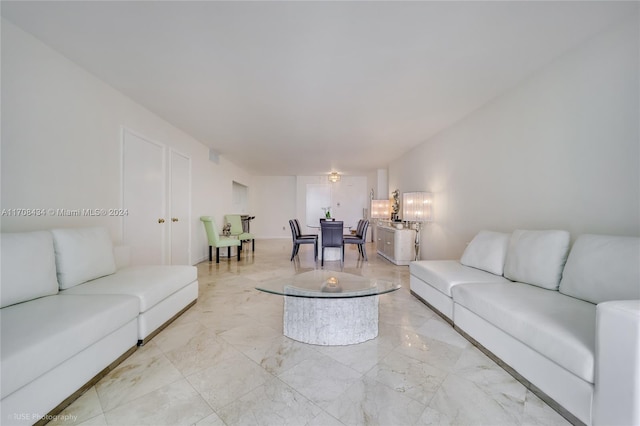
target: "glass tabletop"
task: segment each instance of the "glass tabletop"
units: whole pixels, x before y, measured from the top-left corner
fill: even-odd
[[[315,270],[284,278],[267,281],[258,285],[255,289],[265,292],[280,295],[297,297],[318,298],[347,298],[371,296],[384,294],[397,290],[402,287],[399,283],[389,280],[364,277],[342,272],[323,270]]]

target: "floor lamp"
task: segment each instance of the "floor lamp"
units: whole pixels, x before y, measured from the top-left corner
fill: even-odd
[[[415,244],[415,260],[419,260],[420,244],[420,235],[421,227],[423,222],[430,222],[433,220],[432,209],[433,194],[426,192],[408,192],[403,194],[403,207],[402,211],[404,220],[414,225],[416,231]]]
[[[371,201],[371,218],[376,220],[376,225],[380,219],[389,220],[390,216],[390,199],[383,200],[379,200],[373,199]]]

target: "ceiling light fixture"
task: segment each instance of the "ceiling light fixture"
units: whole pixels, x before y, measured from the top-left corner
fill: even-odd
[[[331,172],[328,177],[328,180],[333,183],[340,181],[341,177],[339,173],[335,172]]]

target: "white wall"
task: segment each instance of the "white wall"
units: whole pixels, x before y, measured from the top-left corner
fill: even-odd
[[[552,63],[520,85],[390,164],[389,171],[389,188],[405,192],[422,190],[434,192],[435,222],[426,226],[422,236],[422,259],[458,258],[469,240],[481,229],[508,231],[515,229],[567,229],[573,238],[582,233],[640,235],[640,221],[639,48],[638,15],[628,21],[580,46]]]
[[[251,175],[222,158],[218,165],[210,161],[208,148],[190,136],[142,107],[7,21],[2,20],[2,78],[1,189],[0,208],[5,209],[41,209],[121,208],[121,126],[189,155],[192,161],[192,229],[191,262],[195,263],[207,257],[207,245],[203,227],[198,218],[202,215],[212,215],[222,222],[223,215],[232,209],[232,181],[251,187]],[[13,217],[4,216],[0,225],[3,232],[49,229],[55,227],[93,226],[107,226],[115,243],[121,242],[122,219],[106,217]]]
[[[261,238],[291,238],[291,233],[288,221],[296,216],[296,176],[261,176],[253,178],[253,185],[250,191],[250,203],[253,207],[251,214],[255,215],[255,219],[251,223],[251,232]]]
[[[369,208],[369,197],[368,178],[365,176],[342,176],[340,181],[336,183],[331,183],[331,213],[332,217],[345,222],[345,226],[352,226],[355,230],[358,220],[362,218],[362,208]],[[327,176],[297,176],[296,185],[296,215],[304,226],[303,220],[307,217],[306,206],[306,190],[307,184],[328,184]],[[318,218],[322,215],[323,211],[318,211]]]
[[[252,212],[256,217],[251,226],[252,233],[261,238],[291,238],[291,233],[288,221],[293,218],[298,218],[304,227],[306,216],[306,196],[307,184],[328,184],[327,176],[256,176],[253,180],[250,197],[253,208]],[[331,194],[332,216],[344,220],[354,227],[362,216],[362,208],[369,208],[369,186],[371,182],[371,176],[342,176],[341,181],[331,185]],[[312,232],[312,229],[303,229],[303,232]],[[323,211],[318,211],[319,218]]]

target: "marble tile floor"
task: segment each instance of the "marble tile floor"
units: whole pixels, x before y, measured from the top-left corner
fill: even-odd
[[[360,260],[355,246],[347,246],[343,267],[339,262],[325,262],[325,268],[358,274],[399,280],[403,286],[401,290],[380,297],[379,335],[376,339],[350,346],[324,347],[299,343],[282,336],[283,297],[263,293],[253,289],[258,282],[315,269],[312,246],[301,246],[298,258],[290,262],[291,241],[283,239],[257,240],[255,253],[244,251],[241,261],[222,259],[219,265],[207,261],[197,264],[200,292],[197,304],[137,351],[66,409],[49,425],[299,425],[322,426],[365,425],[567,425],[565,420],[456,332],[445,322],[409,293],[409,270],[407,266],[396,266],[376,254],[372,244],[368,243],[369,262]]]

